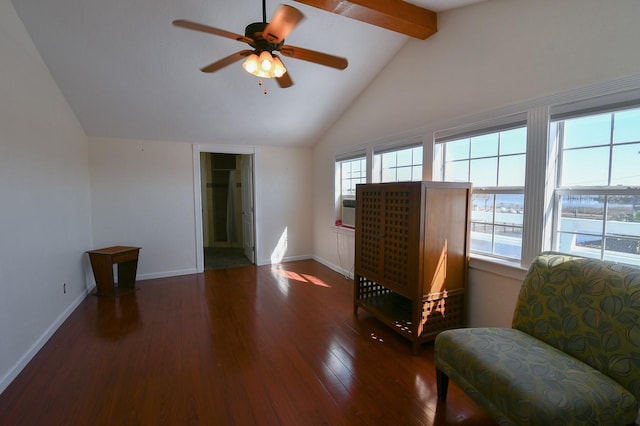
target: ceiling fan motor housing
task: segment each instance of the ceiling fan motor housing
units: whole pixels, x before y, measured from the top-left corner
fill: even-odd
[[[277,50],[284,44],[284,39],[282,42],[275,44],[268,41],[262,37],[263,32],[266,27],[269,24],[265,22],[256,22],[248,25],[245,29],[245,36],[254,40],[254,43],[250,45],[255,48],[258,53],[266,50],[270,52]]]

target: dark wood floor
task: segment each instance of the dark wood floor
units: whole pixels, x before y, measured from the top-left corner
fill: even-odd
[[[4,425],[317,425],[493,425],[492,421],[451,382],[447,404],[437,404],[432,345],[425,344],[417,357],[411,354],[411,344],[362,311],[355,320],[352,310],[352,282],[315,261],[299,261],[273,268],[269,266],[212,270],[202,274],[138,282],[137,292],[114,299],[89,296],[76,310],[0,397],[0,422]]]

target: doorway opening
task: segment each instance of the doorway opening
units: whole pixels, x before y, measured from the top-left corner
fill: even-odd
[[[239,154],[200,152],[202,215],[202,236],[204,260],[204,269],[218,269],[252,265],[255,259],[253,239],[254,232],[253,217],[253,155]]]

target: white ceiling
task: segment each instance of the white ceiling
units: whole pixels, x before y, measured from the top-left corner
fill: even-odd
[[[175,27],[170,23],[176,19],[187,19],[241,34],[248,23],[262,21],[262,2],[257,0],[13,0],[13,4],[54,78],[89,136],[202,143],[256,145],[311,145],[322,135],[406,42],[409,37],[290,1],[282,2],[300,9],[307,17],[287,38],[287,44],[347,57],[350,65],[343,71],[289,58],[283,58],[295,85],[283,90],[272,80],[263,81],[269,93],[264,95],[257,78],[243,72],[240,61],[212,74],[200,73],[199,68],[247,46],[237,41]],[[439,12],[473,3],[480,0],[410,0],[409,2]],[[278,6],[279,1],[267,1],[267,20]]]

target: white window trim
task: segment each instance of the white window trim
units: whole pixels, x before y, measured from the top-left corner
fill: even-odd
[[[554,94],[533,99],[499,108],[436,123],[406,133],[401,137],[387,138],[352,147],[350,152],[364,152],[367,158],[367,182],[371,181],[373,151],[393,147],[394,141],[400,145],[402,140],[423,138],[423,180],[432,180],[437,159],[436,140],[441,140],[447,136],[487,128],[487,124],[499,125],[502,121],[513,122],[515,117],[522,116],[527,121],[527,170],[539,170],[525,175],[525,196],[526,204],[523,225],[522,259],[520,263],[501,260],[479,255],[472,255],[471,267],[504,275],[505,268],[513,267],[515,275],[520,276],[532,260],[540,251],[550,249],[554,232],[553,221],[553,193],[555,185],[557,150],[556,142],[548,137],[550,118],[580,110],[587,111],[592,108],[602,109],[605,105],[618,106],[624,103],[640,99],[640,74],[571,89]],[[336,161],[349,152],[341,152],[334,156]]]
[[[379,183],[383,182],[381,178],[382,176],[381,164],[378,164],[375,160],[376,156],[411,148],[422,147],[423,156],[421,167],[422,165],[423,172],[421,180],[424,180],[424,138],[422,137],[412,137],[386,144],[379,145],[372,147],[371,164],[371,182]],[[374,180],[374,177],[381,180]]]
[[[529,137],[528,119],[530,114],[522,112],[488,120],[483,120],[472,123],[450,128],[440,131],[434,133],[433,143],[434,143],[433,155],[434,161],[439,163],[432,168],[439,177],[443,175],[444,165],[441,146],[448,142],[463,138],[479,136],[485,134],[490,134],[516,128],[525,127],[527,130],[527,140],[526,155],[528,163],[530,146]],[[525,227],[525,215],[523,215],[523,223],[522,246],[520,254],[521,260],[517,260],[500,256],[495,254],[474,252],[469,251],[471,257],[476,257],[484,259],[493,259],[497,263],[515,266],[529,265],[530,261],[526,262],[522,260],[525,255],[525,234],[527,230]],[[507,193],[523,193],[526,201],[527,194],[526,187],[526,173],[524,187],[495,187],[487,188],[486,193],[494,194]],[[485,188],[474,187],[476,192],[485,192]],[[525,214],[526,212],[526,202],[525,200]]]
[[[523,221],[522,257],[519,263],[472,253],[469,257],[479,259],[470,265],[482,265],[482,270],[492,269],[490,265],[494,261],[498,272],[503,271],[505,264],[520,270],[527,267],[536,255],[542,251],[551,249],[554,232],[553,214],[555,181],[556,177],[557,142],[548,138],[550,118],[563,114],[573,114],[577,111],[604,111],[605,106],[617,109],[627,103],[633,103],[640,100],[640,74],[562,92],[474,115],[456,119],[430,127],[435,130],[430,141],[431,149],[426,146],[423,152],[431,154],[432,160],[423,164],[431,164],[436,168],[438,142],[452,137],[507,124],[516,120],[519,115],[526,115],[527,135],[527,151],[526,168],[535,172],[525,174],[525,211]]]

